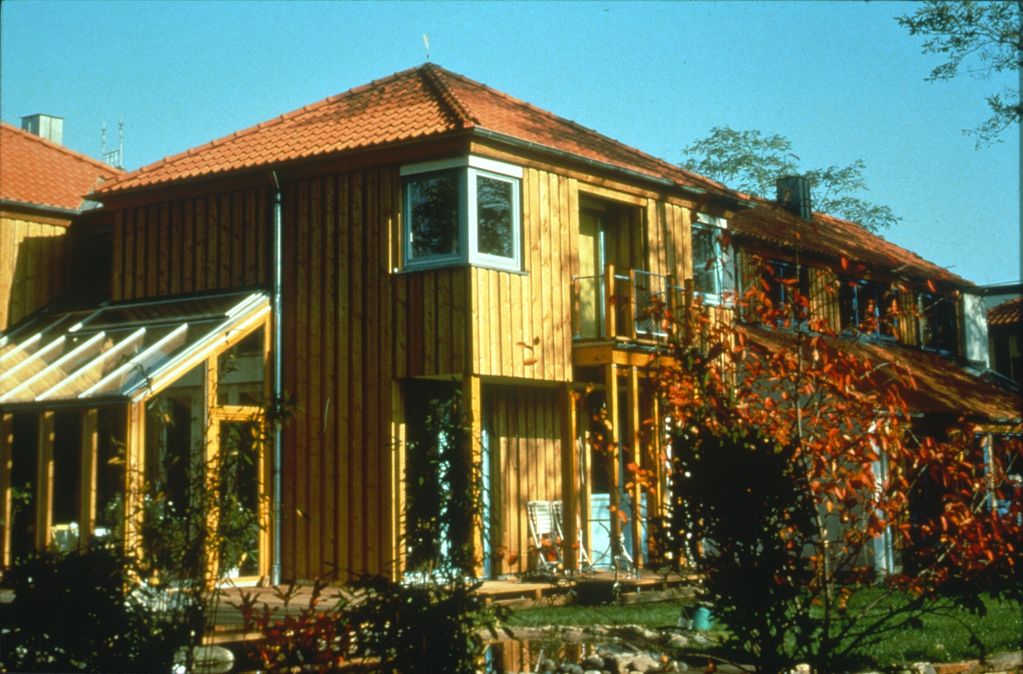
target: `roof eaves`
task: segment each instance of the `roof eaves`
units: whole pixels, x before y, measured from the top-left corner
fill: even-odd
[[[3,198],[0,198],[0,208],[6,207],[26,209],[43,213],[66,216],[75,216],[81,214],[84,209],[72,209],[41,203],[36,203]]]

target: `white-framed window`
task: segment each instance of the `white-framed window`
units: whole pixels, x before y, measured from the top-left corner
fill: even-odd
[[[404,242],[405,268],[410,269],[436,267],[464,263],[512,271],[521,271],[521,167],[472,155],[464,157],[428,162],[402,167],[404,198]]]
[[[734,301],[735,287],[734,263],[730,246],[724,242],[728,222],[723,218],[699,213],[691,228],[692,240],[693,290],[708,304],[728,304]]]

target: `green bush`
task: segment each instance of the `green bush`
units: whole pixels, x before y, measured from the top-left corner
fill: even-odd
[[[7,671],[81,671],[104,672],[170,671],[175,651],[189,639],[187,626],[151,609],[140,593],[130,591],[129,570],[131,566],[117,551],[107,548],[96,548],[87,552],[47,553],[30,556],[16,563],[5,575],[5,583],[16,593],[13,602],[0,606],[0,623],[4,632],[0,638],[0,663]]]

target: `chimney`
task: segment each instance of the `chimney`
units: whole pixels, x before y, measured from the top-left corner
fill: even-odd
[[[63,123],[64,118],[45,114],[36,114],[32,115],[21,117],[21,129],[43,138],[58,145],[62,145]]]
[[[809,183],[806,176],[794,175],[779,177],[776,182],[777,194],[777,201],[785,208],[791,212],[807,220],[811,219],[812,213]]]

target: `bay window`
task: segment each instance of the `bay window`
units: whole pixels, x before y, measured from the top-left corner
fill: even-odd
[[[469,156],[402,167],[404,191],[404,237],[405,267],[411,269],[436,267],[464,263],[513,271],[521,271],[521,229],[520,196],[521,168],[476,156]]]

